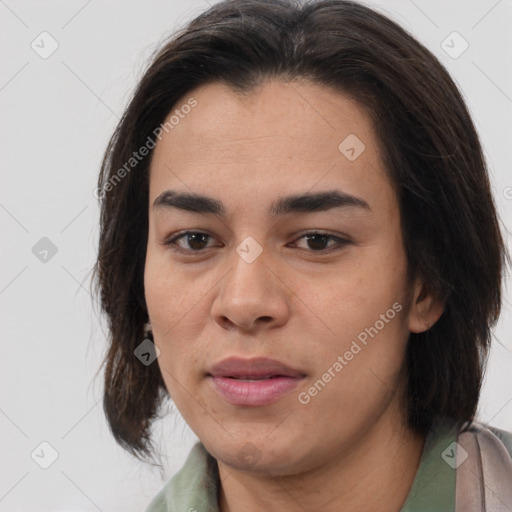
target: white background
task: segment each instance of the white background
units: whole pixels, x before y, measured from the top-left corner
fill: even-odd
[[[101,405],[101,374],[96,375],[103,353],[106,338],[90,294],[90,271],[95,259],[98,233],[98,205],[93,195],[102,153],[151,52],[172,31],[209,6],[205,0],[140,1],[136,2],[81,0],[47,2],[0,0],[0,44],[1,173],[0,206],[1,244],[0,296],[2,345],[0,411],[0,511],[80,511],[141,512],[169,477],[180,468],[195,438],[178,414],[172,411],[157,430],[166,463],[165,475],[131,458],[116,445],[107,428]],[[457,81],[469,105],[485,148],[498,207],[505,226],[512,226],[512,182],[510,151],[512,139],[512,46],[510,38],[511,0],[450,1],[403,0],[379,2],[381,9],[402,24],[435,53]],[[512,356],[510,295],[508,291],[502,316],[495,332],[495,342],[482,395],[479,419],[512,432]],[[51,444],[59,454],[54,464],[44,471],[33,461],[30,454],[43,440]],[[48,59],[42,59],[30,46],[42,31],[48,31],[60,46]],[[456,60],[447,55],[440,44],[455,30],[469,43],[469,48]],[[59,249],[46,264],[35,257],[31,248],[43,237],[48,237]]]

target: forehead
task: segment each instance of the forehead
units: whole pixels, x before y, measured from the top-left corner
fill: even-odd
[[[208,195],[216,194],[224,197],[236,191],[238,196],[260,201],[277,191],[298,193],[318,187],[325,189],[341,188],[345,192],[360,196],[363,191],[367,194],[384,195],[384,186],[390,187],[383,166],[371,116],[353,99],[329,88],[312,83],[269,81],[248,92],[240,93],[223,84],[217,83],[202,86],[192,91],[177,102],[168,118],[193,98],[197,105],[180,116],[180,120],[158,142],[152,159],[150,181],[150,199],[154,200],[166,187]]]
[[[310,140],[318,151],[336,149],[343,136],[352,133],[358,133],[360,137],[371,143],[369,139],[374,137],[372,119],[356,101],[341,93],[320,85],[311,83],[268,81],[248,91],[237,92],[225,84],[215,83],[204,85],[192,91],[177,102],[168,118],[192,97],[196,100],[197,104],[188,114],[182,115],[179,121],[163,138],[177,149],[188,147],[203,147],[208,142],[232,145],[234,141],[246,142],[249,146],[251,139],[257,144],[256,138],[268,138],[268,150],[273,149],[270,138],[286,138],[289,146],[296,142],[295,148],[301,155],[304,139]]]

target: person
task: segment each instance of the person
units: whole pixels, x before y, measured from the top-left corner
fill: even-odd
[[[492,329],[500,315],[504,269],[509,263],[479,138],[459,90],[436,57],[395,22],[361,3],[343,0],[227,0],[214,4],[166,42],[151,61],[107,147],[97,185],[101,208],[99,248],[95,271],[96,289],[109,322],[109,344],[105,362],[104,410],[115,439],[135,456],[150,461],[154,451],[150,431],[165,402],[171,399],[199,440],[181,469],[149,504],[147,511],[372,511],[387,512],[512,510],[512,434],[478,421],[476,414]]]

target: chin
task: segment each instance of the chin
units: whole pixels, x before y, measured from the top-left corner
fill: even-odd
[[[254,432],[231,437],[227,432],[222,438],[217,437],[210,443],[207,439],[201,440],[208,451],[217,459],[230,468],[241,471],[260,472],[272,476],[282,476],[297,473],[300,468],[303,457],[296,448],[301,444],[292,442],[289,436],[281,435],[279,439],[270,440],[267,435],[255,436]]]

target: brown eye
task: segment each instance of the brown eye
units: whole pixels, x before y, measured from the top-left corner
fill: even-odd
[[[199,252],[207,247],[207,243],[210,238],[212,238],[210,234],[198,232],[187,231],[176,236],[166,242],[165,245],[174,246],[179,250],[193,252]],[[184,240],[185,247],[184,245],[179,243],[179,242]]]
[[[309,248],[315,250],[325,250],[327,247],[330,240],[333,238],[327,235],[315,234],[313,235],[308,235],[305,237]]]
[[[307,249],[311,252],[330,252],[331,249],[335,249],[347,245],[349,241],[336,236],[324,233],[310,233],[302,236],[297,240],[305,239],[306,243],[305,249]],[[330,241],[335,243],[331,243],[329,246]]]

